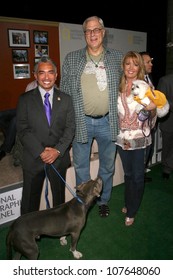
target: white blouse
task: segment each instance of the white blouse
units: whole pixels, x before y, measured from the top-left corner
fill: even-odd
[[[118,100],[118,111],[119,131],[119,135],[118,133],[116,144],[122,147],[122,149],[128,150],[132,150],[145,148],[149,145],[150,145],[152,140],[151,137],[151,130],[155,125],[157,117],[157,115],[144,121],[140,121],[138,118],[138,114],[136,112],[136,107],[138,103],[138,102],[133,99],[133,96],[126,97],[126,93],[119,93]]]

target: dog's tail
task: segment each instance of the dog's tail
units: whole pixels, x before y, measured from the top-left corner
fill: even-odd
[[[6,238],[6,255],[8,260],[11,260],[12,258],[12,251],[11,236],[12,232],[10,231],[9,231]]]

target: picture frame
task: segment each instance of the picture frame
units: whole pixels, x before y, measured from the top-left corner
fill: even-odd
[[[34,64],[38,62],[40,59],[39,57],[37,58],[38,57],[34,58]]]
[[[39,44],[43,45],[43,44],[47,45],[48,43],[48,32],[46,31],[42,31],[34,30],[33,32],[33,36],[34,44]]]
[[[30,47],[30,35],[29,30],[24,30],[12,29],[8,29],[9,46],[12,47]]]
[[[23,63],[21,62],[25,63],[28,62],[28,50],[26,49],[12,49],[12,59],[13,63]]]
[[[34,44],[35,56],[37,59],[38,57],[41,58],[43,56],[49,56],[49,46],[48,45],[44,45],[36,44],[35,46]]]
[[[30,65],[28,64],[13,64],[13,69],[14,79],[26,79],[30,78]]]

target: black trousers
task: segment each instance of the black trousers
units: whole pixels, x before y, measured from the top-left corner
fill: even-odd
[[[36,172],[33,170],[23,170],[23,182],[24,180],[23,187],[21,203],[21,215],[34,211],[38,211],[40,207],[41,196],[44,184],[44,181],[47,175],[47,177],[50,183],[50,186],[52,194],[52,206],[54,207],[61,204],[65,202],[65,182],[66,172],[68,167],[67,163],[62,160],[58,168],[56,168],[58,173],[58,175],[52,166],[50,165],[43,166],[42,170],[38,171],[40,172]]]
[[[173,132],[162,131],[162,169],[164,173],[168,173],[169,175],[173,170]]]

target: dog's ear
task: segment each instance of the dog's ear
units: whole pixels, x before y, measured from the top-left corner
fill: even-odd
[[[81,192],[83,188],[86,183],[82,182],[84,183],[82,183],[79,185],[74,187],[76,190],[76,192]]]

